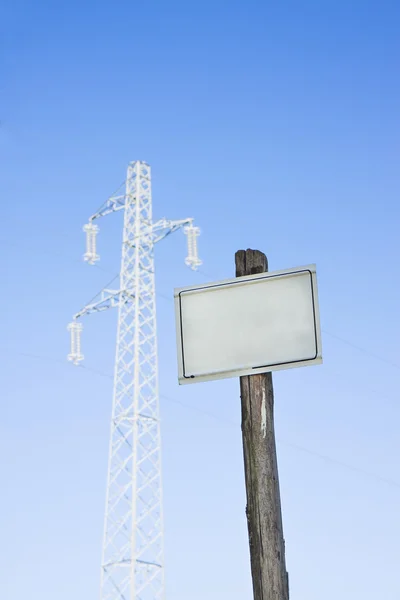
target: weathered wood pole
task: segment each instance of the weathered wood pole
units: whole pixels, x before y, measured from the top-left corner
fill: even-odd
[[[242,428],[247,504],[246,510],[249,538],[254,600],[289,600],[289,587],[285,561],[285,545],[284,541],[274,427],[274,398],[271,372],[240,377],[240,384],[242,415]],[[256,250],[240,250],[235,255],[236,277],[260,273],[268,271],[267,257],[261,252]]]

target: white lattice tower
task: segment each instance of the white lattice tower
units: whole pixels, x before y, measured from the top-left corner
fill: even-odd
[[[69,328],[71,332],[71,353],[68,358],[76,364],[83,358],[77,338],[82,328],[76,321],[85,315],[118,306],[118,322],[109,459],[101,580],[101,600],[161,600],[164,594],[163,548],[163,526],[160,435],[154,265],[154,244],[170,233],[180,228],[192,227],[192,219],[152,222],[151,168],[145,163],[137,161],[129,164],[124,195],[111,197],[84,229],[88,237],[85,258],[91,265],[98,259],[95,242],[98,227],[93,225],[93,220],[124,208],[124,219],[120,287],[118,291],[103,290],[98,301],[90,303],[75,315],[73,323]],[[194,269],[200,263],[196,250],[188,235],[188,264]]]
[[[121,270],[121,286],[130,296],[129,300],[120,303],[119,310],[109,468],[102,569],[102,600],[112,600],[119,598],[149,600],[161,598],[163,590],[163,554],[162,541],[163,533],[159,411],[158,404],[157,358],[153,241],[149,225],[152,221],[152,208],[150,170],[137,163],[128,169],[124,223],[124,233]]]

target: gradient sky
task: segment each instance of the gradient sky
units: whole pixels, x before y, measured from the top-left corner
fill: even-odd
[[[400,553],[399,378],[399,197],[400,5],[394,0],[235,1],[169,2],[29,2],[17,0],[3,4],[0,20],[0,182],[2,223],[0,235],[2,286],[1,306],[2,416],[0,423],[0,531],[0,597],[9,600],[87,600],[98,597],[112,381],[107,376],[113,369],[116,312],[87,318],[82,343],[88,369],[74,369],[66,360],[69,342],[66,326],[73,315],[119,270],[121,215],[112,215],[100,223],[100,270],[83,264],[84,222],[124,179],[128,162],[139,158],[152,164],[154,217],[194,217],[203,230],[199,245],[204,264],[199,274],[184,268],[185,240],[181,232],[169,238],[157,250],[157,274],[161,411],[162,415],[167,600],[239,600],[252,597],[246,523],[238,380],[229,380],[183,387],[177,385],[172,288],[233,276],[235,250],[250,247],[267,252],[271,270],[317,263],[323,333],[324,366],[280,372],[274,376],[279,464],[291,600],[399,600],[398,566]]]

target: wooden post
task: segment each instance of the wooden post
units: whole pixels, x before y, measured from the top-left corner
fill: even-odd
[[[272,373],[267,373],[240,377],[240,383],[242,414],[242,429],[247,500],[246,515],[247,515],[254,600],[289,600],[289,587],[285,561],[285,554],[276,450],[274,429],[273,406],[274,401],[273,394]],[[236,277],[260,273],[268,271],[267,257],[261,252],[256,250],[240,250],[235,255]]]

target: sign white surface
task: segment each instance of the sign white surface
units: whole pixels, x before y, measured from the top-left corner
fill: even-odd
[[[282,271],[265,273],[175,290],[175,302],[178,356],[178,376],[180,384],[259,373],[321,363],[321,339],[315,265]]]

